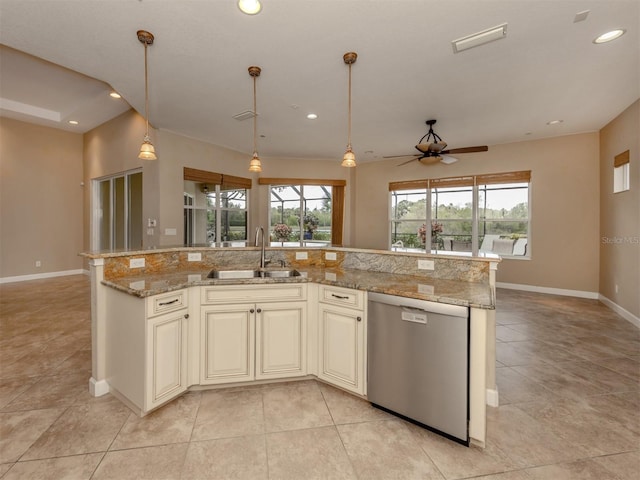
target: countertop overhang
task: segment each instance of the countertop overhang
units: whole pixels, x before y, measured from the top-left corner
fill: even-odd
[[[484,283],[432,278],[410,275],[350,269],[340,269],[320,267],[296,268],[302,276],[284,278],[218,279],[207,278],[209,271],[193,270],[131,276],[101,281],[105,285],[128,294],[142,298],[158,294],[195,286],[298,283],[303,282],[325,284],[449,304],[485,309],[495,309],[495,301],[491,286]]]

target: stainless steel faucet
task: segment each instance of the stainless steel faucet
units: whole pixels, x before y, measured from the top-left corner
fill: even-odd
[[[265,248],[264,231],[263,227],[257,227],[255,235],[255,245],[256,247],[261,246],[260,267],[260,269],[264,269],[266,264],[265,259]],[[258,241],[258,237],[260,233],[261,245],[259,245]]]

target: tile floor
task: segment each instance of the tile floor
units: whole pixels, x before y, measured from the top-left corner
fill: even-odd
[[[109,395],[94,399],[88,393],[90,361],[89,280],[85,275],[0,285],[0,477],[4,480],[24,479],[151,479],[426,479],[473,478],[511,480],[550,479],[639,479],[640,466],[640,331],[597,301],[502,290],[498,290],[497,371],[501,407],[488,409],[488,448],[466,448],[370,407],[367,402],[315,381],[189,393],[142,419]]]

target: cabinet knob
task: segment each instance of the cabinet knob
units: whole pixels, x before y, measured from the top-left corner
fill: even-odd
[[[253,314],[255,311],[252,307],[250,310],[250,314],[251,312]]]
[[[188,313],[184,315],[185,320],[186,319],[189,319],[189,314]]]
[[[261,308],[258,308],[257,311],[257,313],[261,313],[262,309],[261,311]]]
[[[362,321],[362,317],[358,316],[357,319],[358,322]]]

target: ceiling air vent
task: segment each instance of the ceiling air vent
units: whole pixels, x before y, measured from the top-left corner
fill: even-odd
[[[252,111],[245,111],[240,113],[233,116],[233,118],[239,121],[242,121],[253,118],[257,115]]]

